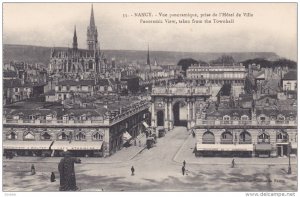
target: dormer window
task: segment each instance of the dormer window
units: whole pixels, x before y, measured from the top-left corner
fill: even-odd
[[[49,133],[45,132],[41,135],[41,139],[44,140],[51,140],[51,135]]]
[[[230,120],[230,116],[226,115],[224,117],[223,115],[223,120],[225,124],[228,124]]]
[[[35,138],[34,133],[30,131],[28,131],[24,133],[24,140],[34,140]]]
[[[68,115],[64,115],[63,118],[64,122],[65,121],[69,120],[69,116]]]
[[[103,135],[98,132],[96,132],[92,137],[93,140],[98,141],[102,141],[103,139]]]
[[[67,140],[68,139],[68,135],[64,132],[60,133],[58,136],[58,140]]]
[[[11,132],[7,135],[7,139],[10,140],[17,140],[17,134],[13,131]]]
[[[83,132],[79,132],[75,137],[75,139],[79,141],[87,139],[86,138],[85,134],[81,133]]]
[[[53,118],[51,114],[50,114],[46,116],[46,120],[51,121],[52,119]]]
[[[266,104],[269,105],[269,99],[267,98],[266,100]]]
[[[15,120],[19,120],[20,118],[20,116],[18,115],[14,115],[13,118]]]

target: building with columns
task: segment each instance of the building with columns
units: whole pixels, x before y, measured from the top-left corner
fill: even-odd
[[[279,102],[276,106],[279,108],[274,108],[274,106],[269,106],[269,101],[264,104],[252,102],[248,107],[244,108],[233,102],[232,105],[226,105],[224,99],[221,105],[211,100],[211,91],[210,86],[194,86],[184,83],[179,83],[174,85],[162,86],[155,86],[152,90],[151,99],[151,123],[152,127],[163,127],[169,131],[175,126],[185,126],[193,131],[197,139],[195,151],[196,156],[245,156],[272,157],[288,155],[290,148],[292,154],[297,154],[297,113],[296,108],[280,107]],[[181,116],[181,111],[185,112]]]
[[[28,103],[30,102],[15,104],[19,107],[5,107],[3,114],[3,143],[4,155],[11,151],[14,155],[27,156],[60,156],[64,150],[68,150],[72,152],[77,156],[109,156],[123,148],[123,145],[131,139],[135,139],[139,134],[145,130],[144,123],[150,124],[149,104],[146,100],[129,99],[122,99],[114,102],[104,101],[98,101],[97,106],[82,108],[64,108],[62,105],[53,103]]]
[[[207,107],[205,117],[199,117],[196,121],[194,128],[193,128],[197,138],[196,151],[195,150],[196,156],[250,156],[268,157],[285,156],[289,154],[289,148],[292,154],[297,154],[297,111],[294,109],[281,110],[262,108],[259,106],[247,109],[238,107],[224,108],[216,108],[213,102]]]
[[[172,84],[165,86],[155,86],[152,90],[151,99],[151,115],[152,113],[151,122],[153,127],[159,127],[161,126],[169,130],[173,129],[174,126],[186,126],[189,130],[195,125],[196,117],[196,113],[200,111],[206,100],[210,95],[210,88],[205,86],[190,86],[184,83],[179,83],[177,84]],[[186,112],[182,114],[181,111]]]

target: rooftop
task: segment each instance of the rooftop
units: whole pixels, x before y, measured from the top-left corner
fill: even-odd
[[[58,82],[58,85],[67,86],[76,86],[80,85],[84,86],[95,85],[95,80],[66,80]]]
[[[295,71],[289,71],[288,73],[284,75],[283,80],[297,80],[297,72]]]
[[[8,70],[10,71],[3,71],[3,77],[6,78],[13,78],[17,77],[17,72],[13,71]]]

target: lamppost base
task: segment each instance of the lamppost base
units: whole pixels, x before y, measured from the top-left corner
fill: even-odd
[[[287,174],[291,174],[292,173],[291,168],[289,165]]]

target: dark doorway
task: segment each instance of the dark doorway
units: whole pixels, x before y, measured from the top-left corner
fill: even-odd
[[[181,120],[180,116],[181,112],[180,114],[180,108],[182,109],[185,105],[186,104],[182,102],[178,102],[174,104],[173,107],[174,126],[182,126],[187,127],[187,121],[188,120],[184,119]]]
[[[164,115],[163,111],[158,111],[157,114],[157,126],[164,126]]]

